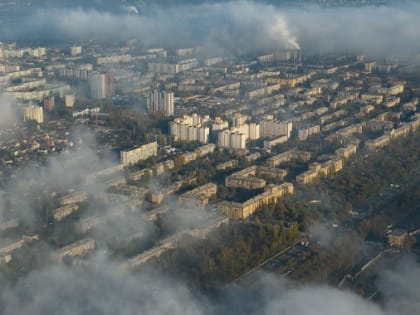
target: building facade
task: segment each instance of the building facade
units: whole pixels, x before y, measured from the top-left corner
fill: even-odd
[[[157,154],[158,146],[157,142],[151,142],[153,143],[146,144],[130,150],[125,150],[120,152],[121,162],[122,166],[128,166],[133,165],[143,160],[145,160],[150,157],[158,155]]]
[[[43,113],[43,108],[38,106],[32,105],[31,105],[24,108],[24,121],[35,121],[38,123],[42,123],[44,122]]]
[[[113,74],[107,73],[95,73],[89,78],[90,94],[92,98],[98,99],[102,99],[114,96],[115,90],[115,78]]]
[[[149,113],[154,113],[158,112],[163,113],[166,117],[175,115],[174,114],[174,94],[171,92],[161,92],[154,90],[150,92],[150,94],[148,98],[148,109]]]

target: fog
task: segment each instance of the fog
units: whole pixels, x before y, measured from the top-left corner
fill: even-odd
[[[177,47],[202,45],[212,54],[232,55],[264,52],[273,49],[300,48],[305,51],[322,53],[339,52],[365,53],[373,56],[411,58],[420,52],[419,19],[420,5],[412,1],[399,6],[322,9],[318,7],[298,8],[282,8],[250,1],[239,1],[221,4],[203,4],[165,8],[154,7],[143,15],[117,14],[91,9],[39,9],[16,25],[5,25],[2,31],[2,40],[32,40],[75,41],[93,38],[108,41],[138,38],[147,46]],[[382,271],[378,280],[378,285],[386,301],[383,306],[367,301],[353,293],[326,286],[300,285],[262,273],[252,287],[235,287],[227,289],[213,298],[201,294],[173,275],[150,272],[127,273],[118,269],[117,263],[101,256],[93,257],[85,266],[53,265],[31,272],[0,292],[1,313],[6,315],[71,314],[123,314],[187,314],[230,314],[363,315],[414,315],[420,308],[419,266],[411,259],[404,260],[394,268]],[[12,180],[5,189],[12,197],[0,193],[0,220],[4,215],[4,211],[11,209],[26,224],[36,221],[31,198],[39,193],[65,193],[77,188],[94,195],[104,194],[106,187],[99,182],[84,185],[84,177],[96,169],[106,168],[112,164],[111,158],[103,160],[96,156],[94,136],[84,130],[74,132],[74,138],[78,143],[78,149],[47,160],[46,165],[31,164],[16,173],[16,180]],[[145,237],[154,232],[149,221],[124,215],[94,232],[95,239],[108,243],[118,237],[143,232]],[[184,208],[169,217],[174,231],[181,226],[189,227],[191,214],[200,215],[199,210]],[[322,224],[314,224],[310,231],[326,246],[330,246],[334,239],[334,234]],[[12,102],[0,98],[0,129],[13,120]],[[111,204],[104,209],[90,209],[85,216],[101,213],[108,214],[113,209]],[[161,187],[159,181],[148,183],[149,187]]]
[[[2,95],[0,95],[0,113],[1,111],[0,120],[0,130],[6,128],[10,127],[16,124],[18,116],[17,115],[18,110],[17,109],[17,105],[15,101],[7,98]],[[2,90],[2,86],[0,84],[0,91]]]
[[[273,49],[296,48],[300,46],[305,52],[314,52],[325,53],[330,52],[363,53],[383,57],[393,56],[407,58],[417,55],[420,51],[420,44],[418,32],[420,25],[420,4],[414,1],[405,2],[391,6],[367,6],[351,8],[322,8],[315,6],[281,7],[250,1],[234,1],[223,3],[204,3],[163,8],[158,6],[147,7],[147,11],[140,15],[114,13],[82,8],[56,9],[37,9],[29,16],[23,17],[17,26],[16,23],[5,25],[2,32],[2,39],[15,40],[55,40],[61,41],[89,39],[107,40],[111,41],[138,38],[147,46],[181,47],[203,45],[207,48],[207,52],[233,54],[262,52]]]
[[[415,314],[418,309],[419,297],[416,283],[420,270],[411,260],[404,260],[397,268],[382,272],[378,282],[380,290],[389,301],[382,306],[362,299],[353,293],[325,286],[308,285],[302,286],[294,284],[267,274],[261,274],[253,284],[246,287],[233,287],[215,295],[214,299],[207,297],[188,287],[182,280],[153,272],[141,272],[133,275],[119,271],[113,264],[108,262],[102,257],[95,257],[89,266],[80,266],[71,268],[63,266],[55,266],[33,273],[19,281],[15,286],[4,289],[0,295],[0,302],[2,306],[2,314],[8,315],[33,314],[77,314],[82,315],[101,314],[158,314],[210,314],[284,314],[317,315],[331,314],[338,315],[404,315]]]

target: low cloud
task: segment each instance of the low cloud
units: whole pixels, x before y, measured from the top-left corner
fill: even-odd
[[[366,300],[352,293],[325,286],[300,286],[277,279],[269,275],[262,275],[248,287],[235,287],[216,295],[214,299],[203,295],[188,287],[184,282],[169,276],[152,272],[132,274],[121,272],[112,264],[96,256],[89,266],[79,266],[71,268],[64,266],[55,266],[33,273],[19,281],[15,286],[4,289],[0,295],[0,302],[2,306],[2,314],[9,315],[30,314],[102,314],[157,314],[202,314],[206,315],[221,314],[281,314],[322,315],[326,314],[345,315],[361,314],[366,315],[402,315],[415,314],[418,309],[418,289],[414,294],[412,285],[420,271],[417,265],[405,262],[390,274],[386,272],[380,277],[380,288],[389,287],[391,291],[402,293],[388,295],[386,303],[382,306]]]
[[[16,102],[13,101],[1,95],[0,96],[0,113],[1,111],[0,120],[0,130],[2,130],[5,128],[11,127],[17,123],[18,119],[18,110]]]
[[[415,57],[420,51],[420,42],[417,30],[420,26],[418,16],[420,12],[420,3],[411,1],[385,6],[367,6],[351,8],[323,8],[309,5],[297,8],[276,6],[250,1],[233,1],[231,2],[163,7],[156,6],[148,8],[144,15],[133,15],[78,8],[68,9],[39,9],[29,16],[25,16],[19,25],[5,25],[3,29],[3,39],[57,40],[62,41],[88,39],[96,39],[114,41],[138,37],[146,46],[155,46],[176,47],[201,45],[207,48],[207,52],[233,54],[262,52],[274,49],[297,48],[301,46],[304,52],[330,53],[328,52],[364,53],[381,57],[389,57],[394,56],[404,58]]]

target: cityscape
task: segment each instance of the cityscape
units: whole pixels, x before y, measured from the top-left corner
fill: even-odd
[[[399,315],[418,314],[420,307],[420,65],[419,4],[414,1],[399,3],[390,0],[210,1],[73,1],[24,0],[0,2],[0,287],[0,314],[293,314],[309,315],[326,314]]]

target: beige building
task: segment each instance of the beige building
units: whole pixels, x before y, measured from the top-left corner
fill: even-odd
[[[195,152],[187,152],[185,153],[180,155],[179,158],[179,159],[183,165],[184,165],[196,160],[197,158],[197,153]]]
[[[121,160],[121,164],[125,166],[128,166],[133,165],[141,161],[157,155],[158,146],[157,142],[153,142],[146,144],[130,150],[125,150],[120,152]]]
[[[78,46],[74,45],[70,47],[70,55],[73,56],[81,55],[82,53],[82,46]]]
[[[285,170],[274,168],[259,166],[252,166],[247,168],[240,171],[236,172],[225,178],[225,186],[230,187],[237,188],[254,189],[258,189],[266,187],[266,180],[257,177],[266,177],[278,179],[282,180],[288,174]]]
[[[239,203],[226,201],[221,202],[217,204],[217,208],[224,214],[230,218],[235,219],[245,219],[251,215],[262,206],[270,204],[275,203],[286,194],[293,194],[294,188],[291,183],[284,183],[280,185],[275,185],[267,187],[265,192],[253,198],[248,200],[243,203]]]
[[[233,124],[233,127],[239,127],[245,124],[248,119],[248,117],[247,115],[243,115],[239,113],[235,113],[232,120]]]
[[[382,103],[383,101],[383,95],[371,94],[362,94],[361,97],[362,102],[367,103],[377,104],[378,105]]]
[[[250,99],[254,99],[260,97],[267,96],[279,91],[281,88],[281,84],[272,84],[274,85],[269,85],[265,87],[250,91],[246,93],[246,96]]]
[[[75,96],[72,92],[71,94],[66,94],[65,97],[65,106],[68,108],[73,108],[75,103]]]
[[[409,235],[408,236],[408,231],[398,229],[393,231],[388,235],[388,242],[391,247],[403,248]]]
[[[312,126],[308,126],[298,129],[298,137],[300,141],[306,140],[309,136],[320,133],[320,125],[314,125]]]
[[[63,261],[64,257],[81,257],[85,255],[89,252],[95,249],[96,245],[96,243],[94,239],[83,239],[59,249],[58,249],[56,253],[60,261]]]
[[[341,158],[345,160],[347,159],[351,156],[356,154],[357,152],[357,145],[351,144],[345,147],[341,148],[340,148],[335,151],[338,158]]]
[[[220,117],[216,117],[212,125],[212,131],[219,131],[230,128],[229,127],[229,125],[228,121],[224,120]]]
[[[381,148],[389,144],[389,143],[391,139],[389,134],[385,134],[385,135],[378,137],[374,139],[368,140],[365,143],[365,148],[369,150],[375,150],[379,148]]]
[[[284,152],[275,156],[271,157],[267,160],[267,165],[272,168],[274,168],[280,165],[280,164],[288,162],[292,160],[298,160],[304,162],[308,162],[311,158],[311,154],[310,152],[294,150],[290,150],[285,152]]]
[[[64,219],[80,209],[80,206],[76,204],[72,204],[74,205],[69,205],[63,206],[54,210],[53,213],[53,217],[55,221],[60,221]]]
[[[214,144],[206,144],[196,149],[195,152],[197,155],[197,157],[202,157],[212,153],[215,151],[216,145]]]
[[[87,199],[87,194],[84,192],[73,192],[75,193],[68,194],[64,196],[60,199],[60,205],[63,206],[79,203],[85,202]]]
[[[179,196],[179,201],[183,206],[192,207],[202,207],[208,204],[210,198],[216,195],[217,191],[217,185],[213,183],[209,183],[202,186],[198,187]]]
[[[342,158],[337,158],[325,162],[321,164],[322,163],[311,163],[309,170],[301,174],[296,177],[296,182],[303,184],[308,184],[314,181],[321,176],[329,176],[336,173],[343,169],[344,164]]]
[[[225,178],[225,185],[228,187],[240,188],[244,188],[249,190],[260,189],[265,187],[267,182],[263,179],[251,176],[229,176]]]
[[[44,122],[43,113],[43,108],[38,106],[32,105],[31,105],[24,108],[24,121],[35,121],[38,123],[42,123]]]
[[[264,146],[264,150],[269,150],[274,146],[275,146],[279,144],[286,143],[288,140],[287,136],[280,136],[273,139],[264,141],[263,148]]]

